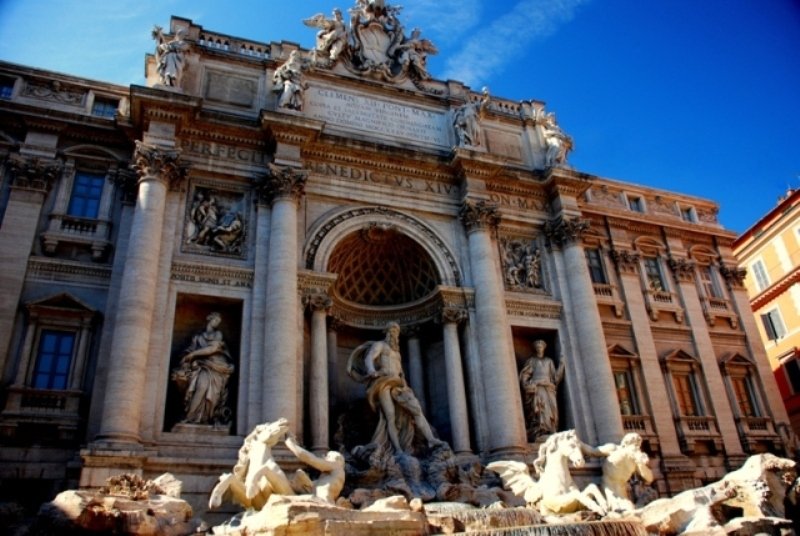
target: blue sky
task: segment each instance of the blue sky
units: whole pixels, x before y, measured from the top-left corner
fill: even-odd
[[[666,189],[716,200],[721,204],[720,220],[725,227],[740,233],[771,209],[788,187],[800,187],[800,0],[399,0],[404,7],[401,18],[407,28],[417,27],[439,47],[440,54],[429,59],[429,71],[437,78],[463,80],[477,90],[486,85],[494,95],[515,100],[539,99],[558,114],[560,125],[575,138],[576,147],[569,162],[579,170],[614,179]],[[259,41],[291,41],[312,47],[315,33],[300,21],[318,12],[330,13],[333,7],[349,8],[352,0],[305,0],[297,2],[271,0],[227,2],[201,0],[0,0],[0,59],[95,79],[123,84],[143,82],[144,54],[153,50],[150,32],[154,23],[168,28],[170,15],[188,18],[210,30]]]

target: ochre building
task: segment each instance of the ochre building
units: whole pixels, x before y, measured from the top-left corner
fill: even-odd
[[[643,438],[662,495],[716,480],[756,451],[784,452],[777,425],[788,421],[732,250],[735,235],[719,225],[715,202],[603,178],[574,169],[567,163],[572,141],[541,100],[513,102],[427,73],[425,60],[436,48],[416,31],[406,34],[393,7],[359,3],[346,23],[339,14],[308,19],[320,36],[311,52],[285,42],[262,43],[219,34],[177,17],[168,31],[155,31],[157,52],[147,57],[147,84],[124,87],[0,62],[0,394],[0,481],[4,497],[47,500],[60,488],[101,485],[112,474],[134,472],[150,477],[169,471],[184,482],[183,493],[201,513],[217,477],[234,463],[243,438],[256,424],[286,416],[301,442],[314,451],[349,448],[374,428],[374,414],[364,400],[364,386],[347,374],[350,352],[366,341],[381,339],[389,322],[400,323],[404,373],[431,425],[462,459],[532,458],[542,437],[519,377],[537,339],[564,379],[553,383],[556,430],[575,429],[582,440],[595,446],[637,431]],[[599,465],[589,465],[583,477],[599,476]]]
[[[758,319],[759,329],[774,374],[789,415],[792,434],[800,433],[800,332],[800,190],[790,189],[775,207],[754,224],[734,241],[734,253],[742,268],[748,270],[745,282],[753,312]],[[791,448],[800,448],[800,444],[792,444]],[[787,442],[793,439],[789,432]]]

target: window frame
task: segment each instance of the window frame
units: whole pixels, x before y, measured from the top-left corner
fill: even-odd
[[[753,274],[756,288],[759,293],[767,289],[771,284],[770,278],[765,265],[762,259],[756,259],[750,266],[750,270]]]
[[[591,282],[594,284],[606,285],[610,284],[608,273],[603,260],[603,251],[598,247],[585,247],[584,252]],[[595,275],[596,271],[600,276],[600,280],[595,280]],[[596,259],[591,259],[592,254],[596,255]],[[592,264],[592,260],[596,261],[595,265]]]
[[[95,173],[77,169],[72,180],[71,189],[66,211],[66,215],[70,217],[91,220],[98,220],[100,215],[100,211],[107,179],[105,174]],[[90,184],[81,184],[82,179],[87,179]],[[83,188],[87,190],[85,194],[80,192]],[[92,210],[87,209],[92,206]]]
[[[788,335],[788,332],[784,321],[783,321],[779,306],[777,306],[763,313],[759,313],[764,330],[768,340],[776,342]]]
[[[638,213],[643,214],[647,212],[647,208],[645,200],[643,196],[635,194],[629,194],[625,193],[625,198],[627,206],[630,211]]]
[[[76,355],[79,332],[75,330],[63,329],[56,329],[50,325],[39,329],[29,384],[32,389],[57,390],[68,390],[70,382],[70,375]],[[48,351],[46,341],[51,338],[55,341],[53,351]],[[69,349],[67,353],[62,347],[62,342],[69,337]],[[66,367],[61,366],[65,359]],[[46,361],[49,355],[50,363]],[[42,385],[40,379],[44,380]]]

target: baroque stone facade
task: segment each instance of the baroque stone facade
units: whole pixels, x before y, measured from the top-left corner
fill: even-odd
[[[373,428],[360,386],[346,375],[347,355],[397,321],[407,380],[436,434],[464,459],[532,458],[544,437],[529,437],[520,375],[537,339],[545,342],[548,357],[564,376],[551,389],[556,430],[574,429],[586,444],[618,442],[627,431],[641,434],[661,494],[694,487],[739,466],[748,453],[784,449],[775,426],[788,421],[741,285],[731,284],[733,234],[719,226],[714,202],[581,173],[566,164],[572,143],[540,101],[511,102],[428,74],[424,58],[437,50],[416,31],[406,35],[395,7],[359,2],[350,23],[318,15],[304,22],[320,30],[315,51],[302,50],[289,43],[262,43],[220,35],[179,17],[154,33],[159,53],[147,59],[148,86],[121,87],[0,62],[0,111],[0,372],[0,482],[5,491],[24,481],[43,497],[60,488],[100,486],[121,470],[151,477],[168,469],[184,482],[184,495],[200,513],[219,474],[235,462],[241,439],[259,423],[287,418],[294,434],[317,453],[365,444]],[[195,393],[212,392],[205,408]],[[588,467],[585,478],[599,477],[599,467]]]

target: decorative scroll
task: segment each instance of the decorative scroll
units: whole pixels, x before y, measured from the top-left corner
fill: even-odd
[[[577,217],[570,219],[560,216],[552,220],[545,222],[544,231],[549,243],[558,247],[562,247],[576,242],[580,239],[584,232],[588,230],[590,223],[588,220],[583,220]]]

